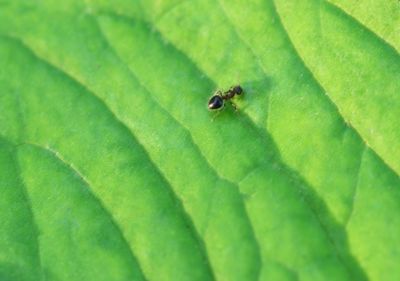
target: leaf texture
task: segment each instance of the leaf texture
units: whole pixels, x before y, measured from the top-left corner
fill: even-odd
[[[398,1],[368,1],[195,0],[129,1],[125,0],[5,1],[0,2],[0,229],[0,280],[389,280],[400,279],[398,242],[400,235],[400,137],[396,122],[400,116],[400,58],[399,54],[400,6]],[[226,89],[239,82],[246,91],[238,101],[239,114],[228,107],[215,118],[206,109],[206,101],[216,88]]]

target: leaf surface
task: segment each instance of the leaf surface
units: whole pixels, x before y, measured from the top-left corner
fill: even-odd
[[[400,137],[396,122],[400,116],[400,59],[399,54],[400,6],[398,1],[313,1],[214,0],[178,1],[72,0],[59,3],[54,1],[7,1],[0,2],[0,205],[0,277],[6,280],[370,280],[395,280],[399,278],[400,196]],[[235,100],[239,113],[228,107],[216,117],[206,111],[206,101],[216,88],[226,89],[239,82],[245,90],[243,98]]]

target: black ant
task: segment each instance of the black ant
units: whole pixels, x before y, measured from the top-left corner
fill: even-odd
[[[228,91],[222,92],[219,90],[209,99],[208,104],[208,109],[212,111],[219,111],[223,109],[225,105],[225,101],[229,100],[234,109],[237,110],[236,106],[231,100],[235,95],[239,95],[243,94],[243,90],[241,86],[237,85],[230,88]]]

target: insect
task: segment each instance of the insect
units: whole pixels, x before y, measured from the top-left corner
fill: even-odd
[[[243,90],[241,86],[237,85],[232,87],[227,91],[223,92],[219,90],[216,92],[214,94],[209,100],[208,103],[208,109],[212,111],[219,111],[223,109],[225,105],[225,102],[229,100],[234,109],[237,110],[237,108],[235,104],[230,100],[236,96],[234,95],[239,95],[243,94]]]

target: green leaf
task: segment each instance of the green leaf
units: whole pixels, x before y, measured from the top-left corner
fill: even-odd
[[[118,1],[95,0],[43,1],[2,0],[0,7],[0,280],[66,280],[279,280],[398,280],[400,256],[400,132],[396,126],[400,115],[400,3],[395,0],[297,0],[277,0]],[[226,89],[238,83],[245,89],[245,95],[235,101],[239,109],[238,114],[229,106],[217,116],[207,111],[206,102],[215,89]]]

